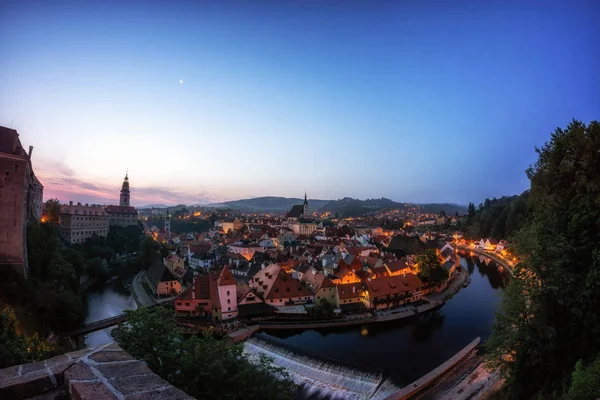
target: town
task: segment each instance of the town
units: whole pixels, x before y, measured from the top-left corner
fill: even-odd
[[[54,198],[42,203],[43,186],[34,173],[32,151],[24,152],[17,131],[1,127],[2,165],[13,166],[4,173],[4,189],[11,189],[12,197],[3,195],[2,231],[9,233],[0,240],[1,262],[26,278],[29,272],[26,236],[32,224],[40,223],[53,228],[63,246],[78,249],[106,245],[114,235],[122,235],[125,229],[140,233],[133,246],[124,243],[102,256],[94,259],[82,273],[81,282],[87,288],[112,276],[128,279],[131,292],[138,308],[173,307],[176,322],[183,331],[227,336],[233,343],[246,340],[259,329],[287,329],[304,330],[384,323],[414,317],[437,309],[472,280],[461,263],[461,256],[481,254],[487,263],[494,260],[501,272],[505,266],[509,272],[518,263],[507,240],[490,238],[468,239],[461,230],[462,222],[469,217],[466,213],[449,215],[443,210],[433,213],[413,204],[401,204],[395,209],[370,210],[359,215],[343,216],[337,212],[313,210],[306,192],[302,203],[293,205],[287,212],[244,212],[221,206],[184,206],[134,208],[130,203],[136,189],[126,172],[119,193],[115,193],[118,204],[84,204],[72,201],[62,203]],[[55,338],[82,334],[119,323],[122,318],[101,320],[69,332],[54,332]],[[121,271],[119,266],[132,260],[134,268]]]

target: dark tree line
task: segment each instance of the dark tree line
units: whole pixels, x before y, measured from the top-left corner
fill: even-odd
[[[527,203],[529,195],[529,191],[525,191],[521,195],[515,196],[487,199],[476,209],[473,203],[469,203],[467,214],[461,224],[461,229],[466,238],[473,239],[486,238],[490,237],[498,240],[503,239],[508,239],[524,225],[527,215]]]
[[[506,288],[491,336],[486,344],[491,365],[501,368],[507,378],[504,395],[508,399],[595,399],[600,397],[600,166],[600,124],[594,121],[587,125],[574,120],[565,130],[557,129],[542,148],[537,149],[538,161],[526,171],[532,185],[526,200],[525,220],[520,229],[514,233],[516,250],[522,262],[515,268],[514,277]],[[484,203],[483,210],[489,209]]]

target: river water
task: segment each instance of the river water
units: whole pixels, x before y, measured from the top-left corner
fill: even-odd
[[[406,320],[343,328],[305,331],[301,332],[285,330],[262,332],[257,337],[307,355],[314,355],[340,361],[347,364],[379,369],[397,385],[403,386],[419,378],[448,359],[478,336],[484,340],[489,336],[499,303],[501,290],[508,281],[509,277],[505,271],[499,271],[497,265],[489,259],[485,260],[477,257],[462,257],[461,263],[469,272],[472,282],[467,288],[463,288],[439,310]]]
[[[88,308],[88,314],[85,323],[89,323],[115,316],[122,314],[124,310],[137,308],[136,304],[131,295],[129,289],[125,287],[117,280],[112,280],[98,288],[94,288],[89,291],[87,296]],[[109,332],[115,327],[110,327],[105,329],[93,332],[85,336],[85,347],[96,346],[110,342],[113,340]]]

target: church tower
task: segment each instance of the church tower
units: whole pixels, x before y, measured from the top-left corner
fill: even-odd
[[[126,173],[126,175],[124,179],[120,193],[120,200],[119,205],[122,206],[130,206],[130,191],[128,177],[128,173]]]
[[[305,197],[303,205],[303,216],[304,218],[308,217],[309,211],[308,206],[307,195],[305,190]]]

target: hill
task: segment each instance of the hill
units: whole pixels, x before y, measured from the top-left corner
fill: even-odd
[[[418,206],[423,212],[432,213],[439,213],[442,209],[449,215],[454,215],[457,211],[460,215],[464,215],[467,211],[467,206],[445,203],[416,204],[406,203],[399,203],[386,198],[361,200],[346,197],[346,198],[331,201],[322,207],[319,211],[327,211],[333,213],[337,213],[343,217],[355,217],[364,215],[371,212],[393,210],[403,210],[409,207]]]
[[[244,199],[224,202],[210,205],[216,207],[225,207],[244,212],[288,212],[291,208],[294,205],[303,203],[304,199],[296,198],[274,197],[257,197],[259,198]],[[329,200],[309,199],[309,206],[311,210],[318,210],[325,204],[329,203]]]
[[[399,203],[386,198],[361,200],[347,197],[337,200],[327,200],[309,199],[309,208],[314,211],[329,212],[333,214],[337,213],[343,217],[355,217],[364,215],[368,213],[384,210],[401,210],[413,206],[418,206],[425,212],[438,213],[443,209],[448,215],[452,215],[456,212],[463,216],[467,211],[467,207],[461,205],[444,203],[418,204],[411,204]],[[268,196],[270,197],[262,197],[230,201],[209,205],[215,207],[224,207],[244,212],[288,212],[294,204],[303,204],[303,199],[297,198],[291,198]]]
[[[429,203],[427,204],[418,204],[420,208],[423,212],[430,213],[438,213],[443,209],[447,215],[451,216],[457,213],[461,216],[467,214],[467,205],[462,205],[451,203]]]

